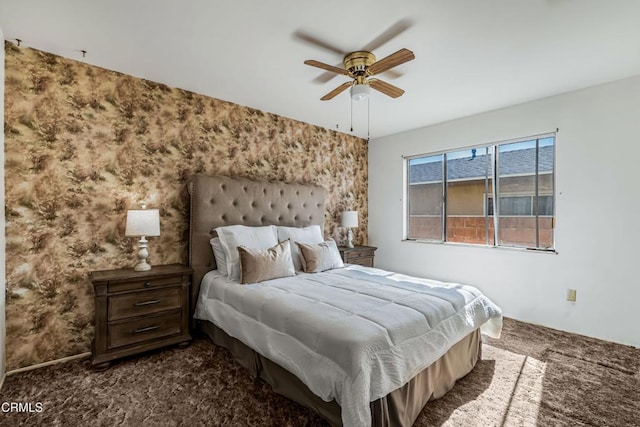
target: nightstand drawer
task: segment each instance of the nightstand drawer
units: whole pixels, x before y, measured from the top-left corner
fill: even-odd
[[[354,259],[348,258],[346,262],[350,264],[361,265],[361,266],[372,267],[374,266],[374,258],[371,256],[367,257],[357,258]]]
[[[108,346],[110,349],[168,336],[181,333],[181,312],[178,311],[173,313],[151,317],[151,316],[142,319],[114,324],[108,325]]]
[[[367,257],[373,257],[373,250],[362,250],[358,251],[354,251],[348,252],[345,257],[349,260],[353,260],[358,258]]]
[[[377,248],[372,246],[357,246],[350,248],[343,246],[339,247],[340,254],[342,258],[345,263],[354,264],[369,267],[374,267],[374,262],[375,252]]]
[[[124,294],[108,297],[108,320],[111,321],[160,312],[180,308],[182,303],[180,292],[181,288],[177,286],[176,287]]]
[[[108,292],[113,293],[148,289],[156,287],[170,285],[174,284],[179,285],[182,279],[180,275],[176,276],[160,278],[151,278],[143,280],[132,280],[121,282],[109,282],[108,287]]]

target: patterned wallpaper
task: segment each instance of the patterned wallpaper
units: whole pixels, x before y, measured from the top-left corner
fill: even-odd
[[[123,236],[127,208],[137,208],[142,200],[161,211],[161,237],[150,238],[150,261],[155,264],[187,261],[188,202],[186,184],[192,174],[201,173],[321,184],[328,192],[325,234],[343,242],[343,230],[337,227],[341,210],[354,208],[360,212],[360,228],[355,235],[355,242],[367,243],[367,146],[364,140],[286,118],[133,77],[5,42],[6,62],[5,127],[6,226],[7,246],[7,370],[89,351],[93,332],[93,290],[87,276],[90,271],[132,266],[135,262],[135,239]]]

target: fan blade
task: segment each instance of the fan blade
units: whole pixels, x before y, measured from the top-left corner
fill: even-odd
[[[368,68],[372,76],[388,70],[399,65],[407,62],[416,58],[412,51],[403,48],[396,52],[386,57],[381,60],[376,62]]]
[[[380,80],[376,79],[369,79],[369,86],[374,89],[380,92],[393,98],[397,98],[404,94],[405,91],[395,86]]]
[[[354,82],[353,81],[349,81],[344,83],[333,90],[320,99],[324,101],[329,100],[333,98],[354,84]]]
[[[339,74],[345,75],[349,75],[347,70],[317,61],[313,60],[307,60],[303,62],[307,65],[313,66],[319,68]]]
[[[411,21],[407,19],[402,19],[394,24],[372,41],[361,50],[368,51],[374,51],[384,44],[396,37],[405,31],[413,25]]]
[[[344,56],[345,52],[343,50],[317,38],[316,37],[298,30],[293,33],[294,37],[300,40],[305,42],[335,53],[339,54],[340,56]]]

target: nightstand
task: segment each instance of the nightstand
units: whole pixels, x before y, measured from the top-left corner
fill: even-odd
[[[370,246],[356,246],[353,248],[349,248],[344,246],[340,246],[339,251],[344,263],[355,264],[360,265],[368,267],[374,267],[374,253],[377,248]]]
[[[95,336],[92,347],[93,356],[92,365],[97,369],[107,369],[112,361],[119,358],[174,344],[188,345],[191,339],[189,332],[189,302],[192,268],[179,264],[153,266],[150,271],[138,272],[130,269],[117,269],[91,272],[90,276],[95,292]]]

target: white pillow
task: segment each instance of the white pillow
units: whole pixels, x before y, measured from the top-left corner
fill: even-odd
[[[305,244],[318,244],[324,241],[319,224],[306,227],[293,227],[277,226],[278,240],[281,242],[289,239],[291,242],[291,247],[292,257],[296,271],[302,270],[302,265],[300,257],[300,252],[298,246],[293,242],[299,242]]]
[[[239,280],[240,276],[240,262],[237,247],[242,246],[254,249],[268,249],[278,244],[277,231],[275,226],[250,227],[238,225],[233,226],[219,227],[215,229],[217,233],[225,253],[228,278],[231,280]]]
[[[216,263],[217,269],[220,273],[224,275],[228,275],[226,260],[226,256],[219,237],[216,237],[209,240],[212,247],[213,252]]]

